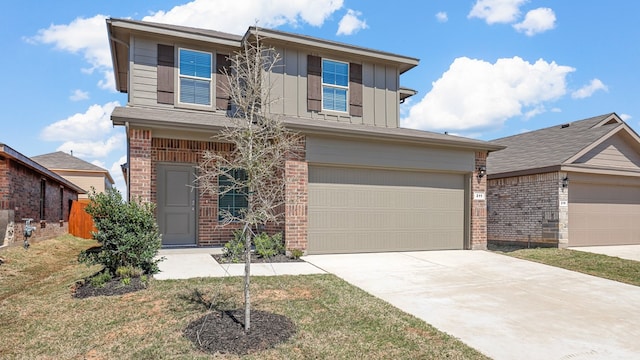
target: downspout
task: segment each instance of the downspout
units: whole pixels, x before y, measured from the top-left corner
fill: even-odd
[[[127,143],[127,152],[126,156],[127,162],[126,182],[127,190],[127,201],[130,201],[131,193],[130,189],[131,187],[131,169],[130,148],[130,140],[129,127],[129,123],[127,120],[125,123],[125,127]]]

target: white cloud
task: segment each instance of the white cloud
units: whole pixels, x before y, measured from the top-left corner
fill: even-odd
[[[126,187],[123,174],[122,173],[121,165],[127,162],[126,156],[121,156],[118,160],[114,162],[108,170],[114,180],[116,189],[117,188],[124,196]]]
[[[574,99],[581,99],[589,97],[593,95],[596,91],[601,90],[607,92],[609,88],[600,80],[596,78],[592,79],[590,83],[575,91],[570,95]]]
[[[446,12],[438,12],[435,16],[438,22],[442,22],[443,23],[448,21],[448,16]]]
[[[112,126],[110,116],[113,110],[116,106],[120,106],[119,102],[115,101],[106,104],[102,106],[95,104],[89,107],[85,113],[78,113],[49,125],[43,129],[40,135],[41,139],[48,141],[56,141],[85,140],[99,138],[104,134],[110,133]]]
[[[347,12],[340,21],[338,30],[336,34],[339,35],[351,35],[355,33],[368,27],[365,20],[361,20],[362,12],[350,9],[349,8]]]
[[[56,149],[56,150],[67,152],[73,151],[74,155],[81,158],[99,158],[108,156],[112,152],[116,150],[124,150],[126,147],[126,138],[124,132],[116,133],[105,139],[89,140],[72,140],[66,141]]]
[[[462,57],[454,60],[449,69],[436,81],[432,84],[432,90],[409,111],[409,116],[401,120],[404,127],[437,131],[476,131],[500,127],[509,117],[520,116],[528,112],[532,115],[541,110],[545,102],[556,100],[566,94],[566,75],[576,70],[571,67],[558,65],[554,62],[549,63],[541,59],[532,64],[518,57],[498,59],[494,64],[481,60]]]
[[[112,69],[111,59],[105,22],[106,16],[100,14],[90,18],[77,18],[68,24],[60,25],[51,24],[48,28],[39,30],[38,34],[25,40],[32,43],[53,44],[55,49],[76,54],[80,53],[89,64],[89,68],[81,69],[86,73],[92,73],[96,70],[103,74],[104,78],[98,83],[101,88],[106,89],[114,90],[115,85]]]
[[[89,94],[87,91],[83,91],[79,89],[77,89],[73,91],[72,95],[69,96],[70,100],[74,101],[78,101],[85,100],[89,99]]]
[[[204,28],[239,34],[245,32],[248,26],[252,25],[257,21],[259,26],[271,28],[280,26],[285,24],[296,25],[301,22],[320,27],[328,17],[343,6],[343,0],[264,0],[260,1],[246,0],[227,1],[223,0],[195,0],[183,5],[178,5],[167,11],[159,11],[141,20]]]
[[[540,8],[529,11],[526,15],[523,21],[512,26],[519,32],[524,32],[528,36],[532,36],[536,34],[541,33],[554,28],[555,27],[556,17],[554,11],[549,8]]]
[[[520,6],[527,2],[529,0],[477,0],[471,11],[468,15],[468,18],[477,18],[484,19],[487,24],[502,23],[511,23],[516,21],[520,15]]]
[[[619,113],[619,116],[622,120],[626,122],[627,121],[631,119],[633,117],[630,115],[625,113],[621,113],[620,115]]]

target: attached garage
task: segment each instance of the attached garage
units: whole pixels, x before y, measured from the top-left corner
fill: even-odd
[[[465,217],[465,176],[458,174],[436,173],[397,170],[316,166],[310,165],[309,170],[309,218],[308,253],[333,253],[458,249],[464,249]]]
[[[571,181],[569,193],[569,238],[571,246],[619,245],[632,244],[640,244],[640,184],[627,181],[617,181],[617,183],[606,183],[602,182],[607,180],[611,182],[615,181],[616,177],[603,177],[599,183],[591,182],[579,182],[580,177],[573,175],[576,181]]]
[[[469,247],[468,242],[471,175],[474,168],[475,156],[474,151],[401,143],[377,143],[370,140],[309,136],[307,141],[308,183],[308,245],[307,250],[309,254],[464,249]]]

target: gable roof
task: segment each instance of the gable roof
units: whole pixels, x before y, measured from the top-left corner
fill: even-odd
[[[639,141],[637,134],[615,113],[606,114],[516,135],[492,140],[493,144],[506,146],[506,149],[492,154],[487,158],[487,170],[490,178],[496,178],[537,173],[560,170],[562,165],[569,165],[581,155],[615,134],[622,131]]]
[[[36,172],[63,185],[80,194],[86,193],[84,190],[71,182],[40,164],[29,158],[5,144],[0,143],[0,158],[4,157],[11,159]]]
[[[51,153],[35,156],[31,158],[34,161],[53,171],[63,171],[82,172],[101,173],[105,175],[112,185],[114,181],[108,171],[108,170],[61,151]]]
[[[295,46],[308,48],[314,51],[326,51],[330,53],[340,53],[349,54],[361,58],[375,59],[376,61],[396,65],[401,74],[418,65],[419,59],[363,47],[283,31],[254,27],[249,27],[243,36],[205,29],[135,20],[114,18],[110,18],[106,20],[117,91],[127,92],[127,75],[129,63],[129,43],[132,34],[144,34],[148,36],[198,41],[210,44],[215,44],[232,49],[240,49],[243,43],[257,34],[270,43],[288,46]]]

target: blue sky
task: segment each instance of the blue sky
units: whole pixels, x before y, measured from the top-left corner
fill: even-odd
[[[241,34],[257,20],[261,26],[333,40],[419,58],[420,65],[401,76],[401,84],[419,92],[403,105],[401,116],[403,126],[488,140],[616,111],[633,129],[640,127],[640,45],[640,26],[637,21],[640,2],[625,0],[596,1],[494,0],[409,0],[395,3],[381,0],[235,0],[155,1],[129,0],[92,1],[49,1],[22,0],[7,3],[0,15],[0,39],[7,50],[0,61],[5,70],[2,123],[0,141],[28,156],[63,150],[110,170],[120,190],[125,190],[119,166],[125,162],[126,144],[123,127],[112,128],[109,116],[113,107],[126,105],[126,95],[115,92],[104,17],[130,18],[207,28]]]

